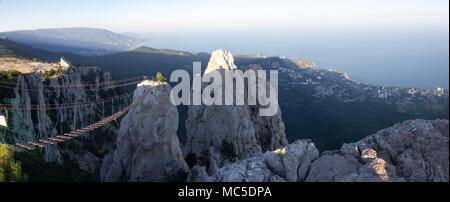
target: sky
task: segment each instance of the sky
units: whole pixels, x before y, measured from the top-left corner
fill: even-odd
[[[228,50],[235,54],[259,54],[271,56],[304,57],[312,58],[321,68],[342,70],[349,73],[350,77],[362,82],[379,85],[428,88],[449,87],[449,0],[271,0],[229,0],[225,1],[201,0],[180,1],[172,0],[157,1],[143,0],[0,0],[0,32],[25,29],[76,27],[104,28],[119,33],[131,32],[136,33],[148,39],[146,45],[156,48],[165,48],[193,52],[211,52],[219,47]]]
[[[258,0],[239,1],[235,0],[220,1],[204,0],[179,1],[173,0],[158,1],[140,0],[63,0],[0,0],[0,31],[57,27],[91,27],[104,28],[119,32],[134,32],[138,33],[172,31],[231,30],[239,30],[265,28],[276,28],[306,26],[325,26],[329,25],[338,26],[376,25],[391,26],[417,26],[424,25],[449,26],[448,0],[379,0],[375,1],[353,0]]]

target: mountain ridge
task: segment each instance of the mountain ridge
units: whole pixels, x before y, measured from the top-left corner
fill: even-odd
[[[169,49],[157,49],[147,46],[140,46],[138,47],[130,50],[127,52],[135,52],[148,53],[159,54],[172,55],[189,56],[193,56],[194,54],[188,52],[182,51],[173,50]]]
[[[93,55],[102,55],[127,50],[148,41],[145,39],[133,36],[129,34],[120,34],[104,29],[80,27],[74,28],[54,28],[30,30],[21,30],[4,32],[0,32],[0,37],[6,37],[14,41],[50,51],[54,52],[67,51],[86,56]]]

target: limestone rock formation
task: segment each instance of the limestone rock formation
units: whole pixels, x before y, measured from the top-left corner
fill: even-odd
[[[248,105],[248,109],[250,113],[250,118],[253,123],[255,131],[255,135],[258,142],[264,152],[274,150],[283,147],[288,144],[285,131],[285,126],[282,117],[281,109],[279,107],[275,115],[271,116],[260,116],[259,112],[262,107],[258,103],[255,105]],[[257,71],[263,69],[258,65],[250,65],[242,69],[244,72],[249,70]],[[247,98],[248,93],[246,88],[244,95]],[[263,96],[257,99],[267,99]],[[255,81],[255,86],[257,85]]]
[[[307,140],[298,140],[284,148],[266,152],[266,153],[229,164],[219,169],[212,175],[206,172],[204,167],[196,166],[191,169],[188,179],[190,181],[230,181],[237,182],[246,181],[269,182],[273,181],[312,182],[414,182],[430,181],[435,182],[449,182],[449,120],[412,120],[403,122],[382,130],[355,143],[344,144],[340,150],[323,152],[319,158],[319,153],[313,143]],[[410,130],[413,123],[417,130]]]
[[[206,69],[204,73],[206,74],[211,72],[212,71],[220,69],[228,70],[237,69],[236,65],[234,63],[234,59],[231,53],[227,51],[220,49],[216,49],[211,55],[211,57]]]
[[[133,101],[143,99],[139,104],[135,105],[121,121],[116,142],[117,149],[106,155],[103,160],[100,175],[102,181],[168,181],[180,174],[186,173],[188,168],[183,158],[178,138],[176,133],[178,125],[178,112],[176,108],[170,101],[170,86],[166,83],[149,81],[147,80],[140,83],[134,92]]]
[[[269,151],[263,154],[253,157],[235,162],[218,169],[214,175],[210,176],[205,172],[204,167],[197,166],[191,169],[191,170],[188,180],[193,181],[210,181],[233,182],[279,182],[288,181],[292,182],[303,181],[307,174],[310,165],[312,161],[319,157],[319,152],[312,142],[308,140],[299,140],[283,148],[273,151]]]
[[[239,159],[244,159],[259,155],[263,152],[280,148],[287,144],[284,124],[281,118],[281,111],[279,107],[277,112],[274,116],[266,117],[260,117],[259,112],[261,106],[257,105],[198,105],[188,106],[188,117],[186,121],[187,140],[184,149],[185,156],[194,155],[197,163],[201,165],[208,165],[208,173],[212,174],[219,168],[229,163]],[[236,67],[233,62],[233,57],[229,52],[222,50],[216,50],[213,53],[205,73],[217,70],[224,76],[223,71],[233,71]],[[261,70],[260,66],[252,66],[244,69]]]
[[[430,121],[422,120],[412,120],[403,122],[382,130],[355,143],[349,144],[345,144],[339,151],[325,152],[312,164],[306,181],[410,181],[414,182],[421,181],[449,181],[449,137],[448,120],[434,120]],[[413,124],[418,130],[413,132],[411,125]]]
[[[217,153],[219,159],[215,159],[219,164],[221,160],[232,161],[236,159],[243,159],[260,154],[262,150],[256,138],[254,126],[251,120],[247,106],[189,106],[188,113],[188,117],[186,121],[187,139],[184,149],[185,156],[193,152],[198,159],[205,158],[209,159],[212,156]]]
[[[20,108],[22,107],[33,108],[32,105],[39,105],[80,102],[85,103],[105,97],[104,93],[117,96],[120,92],[115,89],[107,89],[110,85],[82,87],[76,85],[87,83],[99,83],[112,81],[111,73],[100,70],[100,68],[93,66],[75,66],[65,70],[59,75],[57,74],[47,79],[47,85],[66,85],[62,87],[44,87],[43,73],[39,72],[26,75],[19,75],[17,78],[17,86],[6,93],[10,93],[12,98],[6,101],[10,101],[13,107]],[[26,142],[42,138],[50,137],[60,135],[60,123],[57,123],[57,110],[50,110],[41,109],[39,110],[15,110],[10,112],[9,123],[14,130],[10,135],[17,142]],[[52,145],[45,148],[43,158],[47,161],[56,161],[61,163],[65,160],[74,160],[84,170],[91,172],[99,169],[101,158],[95,155],[99,151],[89,151],[84,143],[78,140],[74,140],[63,144],[67,146],[63,148],[58,145]],[[74,121],[77,128],[87,124],[90,116],[89,108],[77,108],[77,110],[70,109],[61,111],[61,118],[65,123],[62,125],[68,130],[73,130]],[[103,149],[108,150],[111,143],[105,138],[112,134],[108,133],[99,138],[89,141],[90,145],[100,145]],[[97,131],[98,132],[105,133],[110,130],[109,124]],[[94,119],[99,120],[98,114]],[[90,138],[86,136],[80,139]],[[95,140],[102,143],[98,144]]]

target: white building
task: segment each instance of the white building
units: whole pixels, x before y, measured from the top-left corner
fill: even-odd
[[[63,57],[60,57],[60,62],[59,63],[62,67],[67,68],[71,66],[71,64],[68,60]]]
[[[4,115],[0,115],[0,126],[7,127],[9,127],[7,125],[7,121],[5,116]]]

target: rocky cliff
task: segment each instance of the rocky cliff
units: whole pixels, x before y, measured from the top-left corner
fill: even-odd
[[[400,182],[449,181],[449,120],[413,120],[403,122],[382,130],[355,143],[344,144],[340,150],[323,152],[320,156],[313,143],[307,140],[299,140],[288,145],[284,148],[262,154],[251,158],[245,159],[218,169],[214,175],[210,175],[206,172],[204,167],[198,166],[193,167],[188,177],[188,181],[252,181],[265,182],[269,181],[316,182]],[[416,130],[412,130],[412,125],[416,126]]]
[[[268,117],[263,117],[259,115],[260,105],[236,105],[230,106],[214,105],[193,105],[188,107],[188,116],[186,122],[187,140],[184,149],[184,154],[190,166],[197,164],[206,166],[209,173],[214,173],[219,168],[238,159],[246,159],[260,154],[268,150],[273,150],[281,147],[287,144],[286,135],[284,131],[284,124],[281,118],[281,112],[278,108],[276,115]],[[233,71],[237,69],[233,62],[234,60],[230,52],[219,49],[213,52],[205,72],[205,76],[215,70],[220,72],[224,79],[224,71]],[[244,69],[260,70],[261,68],[256,66],[252,66]],[[247,97],[247,90],[245,90],[245,97]]]
[[[210,176],[206,171],[205,168],[197,165],[191,169],[191,171],[188,177],[188,181],[207,181],[230,182],[267,182],[302,181],[306,176],[312,161],[318,158],[319,153],[312,142],[308,140],[300,140],[288,145],[284,148],[266,152],[257,156],[235,162],[218,169],[215,174]]]
[[[176,133],[178,126],[178,112],[176,108],[170,101],[170,87],[167,83],[153,82],[148,80],[139,84],[133,95],[133,101],[141,99],[143,100],[130,110],[120,123],[120,128],[116,142],[116,149],[107,155],[103,160],[100,175],[102,181],[164,181],[175,180],[189,170],[183,158],[179,141]]]
[[[324,152],[311,166],[309,174],[305,181],[409,181],[413,182],[420,181],[449,181],[449,124],[448,120],[434,120],[430,121],[422,120],[412,120],[403,122],[386,129],[381,130],[355,143],[348,144],[344,144],[340,150]],[[412,130],[412,125],[416,126],[417,130]]]
[[[93,66],[84,66],[82,67],[73,67],[56,73],[51,75],[39,72],[35,73],[18,75],[16,81],[18,85],[11,87],[1,89],[2,95],[2,103],[11,103],[11,108],[36,108],[36,105],[48,105],[57,106],[62,103],[70,103],[77,102],[86,103],[106,97],[118,95],[126,91],[110,88],[110,84],[99,86],[76,86],[80,84],[108,82],[112,81],[111,74]],[[39,138],[46,138],[58,135],[62,132],[68,132],[73,130],[74,124],[77,129],[88,125],[92,117],[98,121],[101,117],[102,111],[97,106],[92,111],[87,107],[80,107],[75,110],[72,108],[65,109],[61,111],[61,117],[58,117],[59,112],[57,109],[21,110],[10,110],[8,124],[9,122],[8,134],[9,142],[23,142],[34,141]],[[65,160],[75,161],[81,169],[91,172],[95,172],[99,169],[100,163],[104,153],[111,149],[112,143],[109,137],[114,135],[115,128],[108,124],[94,132],[105,134],[102,136],[84,136],[81,138],[68,141],[62,144],[52,145],[43,150],[43,157],[45,161],[56,161],[61,163]],[[67,85],[63,87],[47,87],[55,85]],[[65,120],[60,124],[59,119]],[[110,104],[104,104],[110,108]]]
[[[210,59],[206,68],[204,74],[207,74],[215,70],[221,70],[219,69],[226,70],[230,70],[237,69],[236,65],[234,63],[234,59],[231,53],[228,51],[222,49],[218,49],[212,52]]]

